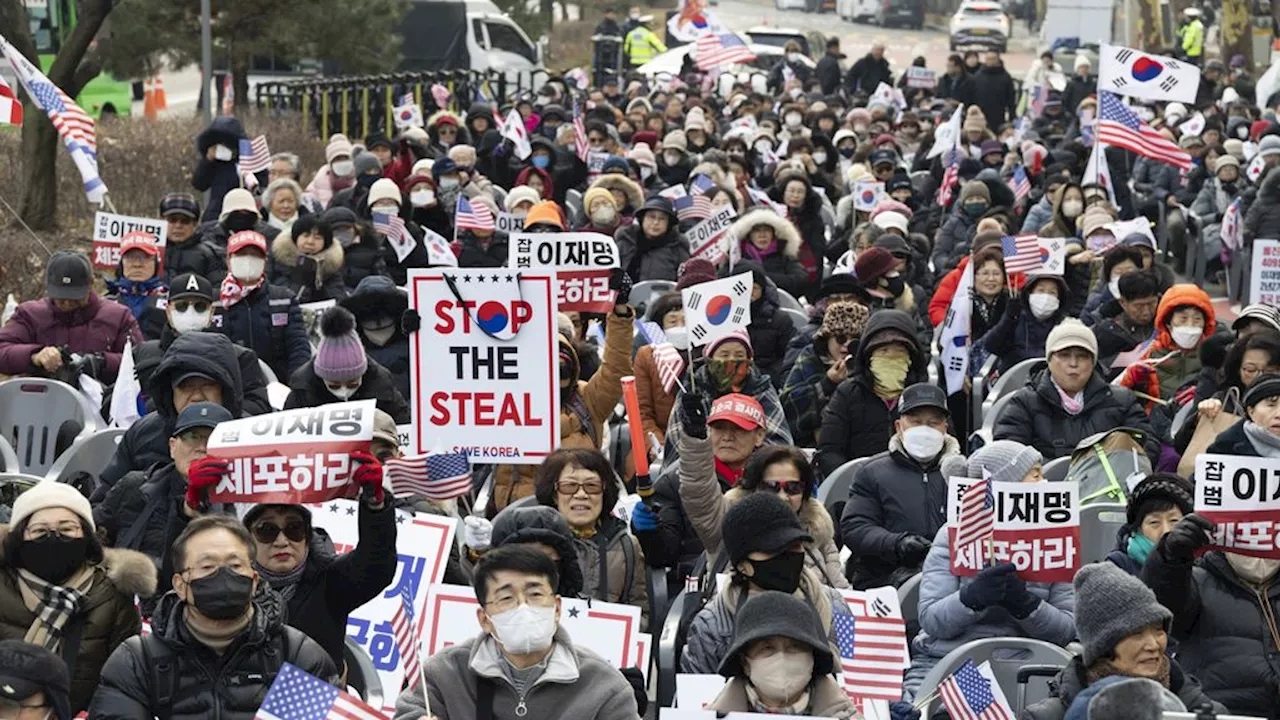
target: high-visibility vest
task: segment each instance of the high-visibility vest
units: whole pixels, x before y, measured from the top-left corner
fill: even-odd
[[[1181,48],[1185,56],[1189,58],[1196,58],[1201,56],[1203,52],[1204,34],[1204,25],[1199,19],[1194,19],[1180,29]]]
[[[660,53],[666,51],[666,47],[654,32],[642,25],[633,29],[626,37],[624,44],[624,52],[631,65],[636,66],[644,64]]]

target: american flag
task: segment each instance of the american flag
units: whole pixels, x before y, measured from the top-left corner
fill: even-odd
[[[400,654],[405,675],[405,685],[412,687],[420,672],[418,646],[418,638],[415,628],[415,615],[413,606],[412,583],[403,583],[400,589],[399,595],[400,603],[393,615],[391,622],[395,642]]]
[[[286,662],[282,666],[255,716],[255,720],[387,720],[385,715],[358,699]]]
[[[0,77],[0,124],[5,124],[21,126],[23,119],[23,108],[13,91],[1,75]]]
[[[638,319],[634,323],[635,331],[641,335],[644,339],[646,344],[654,345],[667,342],[667,338],[662,328],[656,322]]]
[[[384,463],[384,471],[389,479],[393,494],[397,496],[421,495],[433,500],[449,500],[469,493],[472,489],[472,473],[468,456],[463,453],[437,453],[417,456],[391,459]]]
[[[871,608],[865,608],[863,612],[849,615],[841,613],[834,614],[833,621],[841,662],[843,689],[851,696],[883,699],[895,701],[901,698],[906,654],[905,627],[902,618],[878,617]]]
[[[477,202],[473,205],[465,196],[459,196],[456,207],[455,226],[457,230],[468,229],[496,231],[495,219],[493,214],[486,204]]]
[[[1015,236],[1004,236],[1001,240],[1006,273],[1025,272],[1034,271],[1042,266],[1038,237],[1034,234],[1023,234]]]
[[[697,39],[694,52],[698,70],[707,71],[721,65],[741,63],[753,60],[757,57],[744,42],[736,35],[731,33],[703,35]]]
[[[1019,202],[1028,197],[1031,191],[1031,185],[1025,169],[1022,165],[1018,165],[1015,169],[1012,176],[1013,185],[1013,189],[1015,196],[1015,202]]]
[[[953,148],[947,152],[943,159],[945,168],[941,183],[938,189],[936,198],[937,204],[941,207],[947,207],[951,202],[955,186],[958,180],[958,168],[960,163],[959,152]]]
[[[375,212],[371,214],[374,229],[393,243],[402,243],[407,233],[407,228],[402,218],[395,214]]]
[[[945,708],[953,720],[1013,720],[1014,715],[1001,693],[997,695],[998,689],[974,664],[972,659],[968,659],[954,674],[946,679],[939,687],[939,693]]]
[[[84,191],[89,202],[101,203],[108,191],[99,174],[96,153],[95,124],[91,117],[60,88],[55,85],[24,56],[0,37],[0,48],[12,67],[19,82],[23,85],[34,104],[46,113],[57,131],[82,177]]]
[[[984,479],[968,487],[962,496],[960,508],[957,517],[957,524],[955,535],[955,548],[964,548],[974,542],[981,541],[992,535],[994,531],[994,503],[993,488],[989,479]]]
[[[576,100],[573,107],[573,121],[575,140],[576,152],[578,156],[584,163],[587,162],[589,151],[589,144],[584,120],[579,103]]]
[[[709,198],[703,191],[696,194],[689,194],[676,198],[673,202],[673,206],[680,221],[700,220],[710,217],[714,212]]]
[[[239,171],[242,176],[257,173],[268,169],[270,165],[270,152],[265,135],[259,135],[251,140],[242,138],[239,142]]]
[[[706,175],[698,174],[691,179],[687,193],[693,200],[693,206],[698,217],[705,218],[715,214],[708,193],[716,187],[715,182]]]
[[[1134,113],[1122,104],[1115,94],[1100,90],[1100,114],[1096,125],[1098,142],[1127,149],[1137,154],[1186,170],[1192,166],[1191,156],[1138,118]]]
[[[228,116],[233,115],[235,95],[234,78],[231,73],[226,73],[223,77],[223,97],[221,109],[222,115]]]
[[[401,96],[397,104],[397,106],[411,105],[416,103],[416,99],[413,92],[407,92]]]
[[[679,376],[683,372],[684,362],[683,358],[673,344],[665,342],[653,345],[653,358],[665,391],[670,394]]]

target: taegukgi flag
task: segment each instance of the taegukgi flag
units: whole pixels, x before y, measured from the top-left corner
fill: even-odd
[[[1201,73],[1195,65],[1164,56],[1148,54],[1131,48],[1102,44],[1100,51],[1100,64],[1098,89],[1147,100],[1174,101],[1191,104],[1195,103]]]
[[[698,284],[682,290],[682,297],[691,346],[703,346],[717,338],[748,326],[751,319],[750,306],[753,283],[752,274],[748,272],[722,279]]]

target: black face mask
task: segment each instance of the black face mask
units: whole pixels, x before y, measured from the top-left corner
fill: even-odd
[[[257,217],[254,213],[240,212],[232,212],[223,221],[224,227],[231,232],[235,232],[253,229],[256,225]]]
[[[366,189],[370,188],[377,180],[381,178],[381,174],[363,174],[358,177],[356,182],[359,187]]]
[[[84,564],[88,547],[88,539],[83,537],[73,538],[51,533],[40,539],[23,541],[18,548],[18,559],[22,567],[49,583],[57,584],[69,578]]]
[[[886,278],[886,289],[893,294],[894,297],[901,296],[905,288],[905,281],[902,276]]]
[[[751,578],[754,583],[763,589],[779,591],[790,594],[798,588],[804,568],[805,556],[803,552],[793,552],[787,551],[767,560],[761,561],[750,560],[755,573]]]
[[[222,567],[212,574],[189,582],[193,605],[203,615],[214,620],[231,620],[242,616],[248,609],[252,593],[252,578],[241,575],[227,567]]]
[[[856,151],[856,146],[843,146],[837,149],[840,155],[847,159],[852,158]]]

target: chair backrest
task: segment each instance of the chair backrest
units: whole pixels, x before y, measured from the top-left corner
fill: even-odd
[[[263,360],[259,357],[258,364],[266,380],[268,385],[275,383],[279,383],[280,381],[271,367]]]
[[[784,309],[790,309],[804,312],[804,307],[795,297],[785,290],[781,288],[776,289],[779,306]]]
[[[790,316],[797,331],[807,325],[809,319],[807,314],[802,310],[785,307],[779,308],[789,316]]]
[[[606,442],[606,452],[616,473],[620,476],[626,475],[626,463],[628,455],[631,451],[630,427],[626,421],[614,423],[610,428]]]
[[[920,588],[922,580],[922,573],[918,573],[908,578],[898,589],[898,594],[902,616],[906,625],[907,637],[909,643],[919,631],[919,604]]]
[[[369,655],[349,636],[344,638],[344,656],[347,672],[347,684],[356,691],[360,698],[373,707],[378,708],[382,707],[384,698],[381,681]]]
[[[55,481],[65,481],[72,475],[79,472],[85,472],[95,476],[104,468],[114,455],[121,439],[125,433],[125,428],[106,428],[93,433],[79,436],[71,447],[61,454],[46,473],[46,478]]]
[[[996,423],[1000,414],[1011,401],[1015,397],[1015,393],[1007,393],[1001,397],[984,413],[982,429],[993,431]]]
[[[1071,456],[1064,456],[1053,460],[1045,464],[1042,469],[1044,476],[1047,481],[1058,482],[1066,480],[1071,460]]]
[[[1000,376],[988,391],[984,400],[984,420],[991,407],[1002,397],[1012,393],[1025,386],[1032,373],[1033,369],[1038,365],[1042,365],[1045,361],[1039,358],[1029,358],[1018,363],[1001,373]]]
[[[1115,546],[1118,533],[1127,522],[1126,505],[1119,503],[1094,503],[1080,507],[1080,565],[1102,561]]]
[[[69,430],[78,423],[79,429],[72,438],[63,437],[68,442],[77,436],[94,432],[101,426],[100,417],[80,392],[69,385],[52,379],[36,378],[16,378],[0,383],[0,432],[10,443],[17,456],[19,471],[34,475],[44,475],[57,458],[59,434],[65,422]]]
[[[1028,691],[1023,697],[1017,693],[1017,670],[1024,665],[1048,665],[1065,666],[1073,656],[1065,649],[1047,642],[1029,638],[1001,637],[969,642],[951,651],[928,672],[920,686],[915,698],[922,699],[935,693],[940,684],[970,659],[978,666],[989,661],[993,675],[1007,698],[1022,697],[1027,706],[1048,697],[1048,684],[1034,692]],[[929,718],[941,705],[941,700],[936,697],[922,713],[923,717]],[[1015,716],[1021,712],[1021,708],[1014,707]]]
[[[0,436],[0,461],[3,465],[0,470],[4,472],[17,472],[19,467],[18,459],[14,450],[7,438]]]
[[[837,468],[831,475],[824,479],[818,490],[818,499],[828,511],[834,522],[838,525],[855,475],[858,469],[871,458],[865,457],[849,461]],[[837,543],[839,543],[839,538],[837,533]]]
[[[674,702],[680,650],[678,643],[681,617],[688,590],[682,588],[668,606],[668,610],[663,621],[658,641],[657,662],[658,677],[657,682],[657,703],[659,707],[672,707]]]
[[[642,314],[655,297],[664,293],[675,290],[676,286],[675,282],[664,280],[648,280],[634,284],[630,294],[630,302],[637,312]]]

